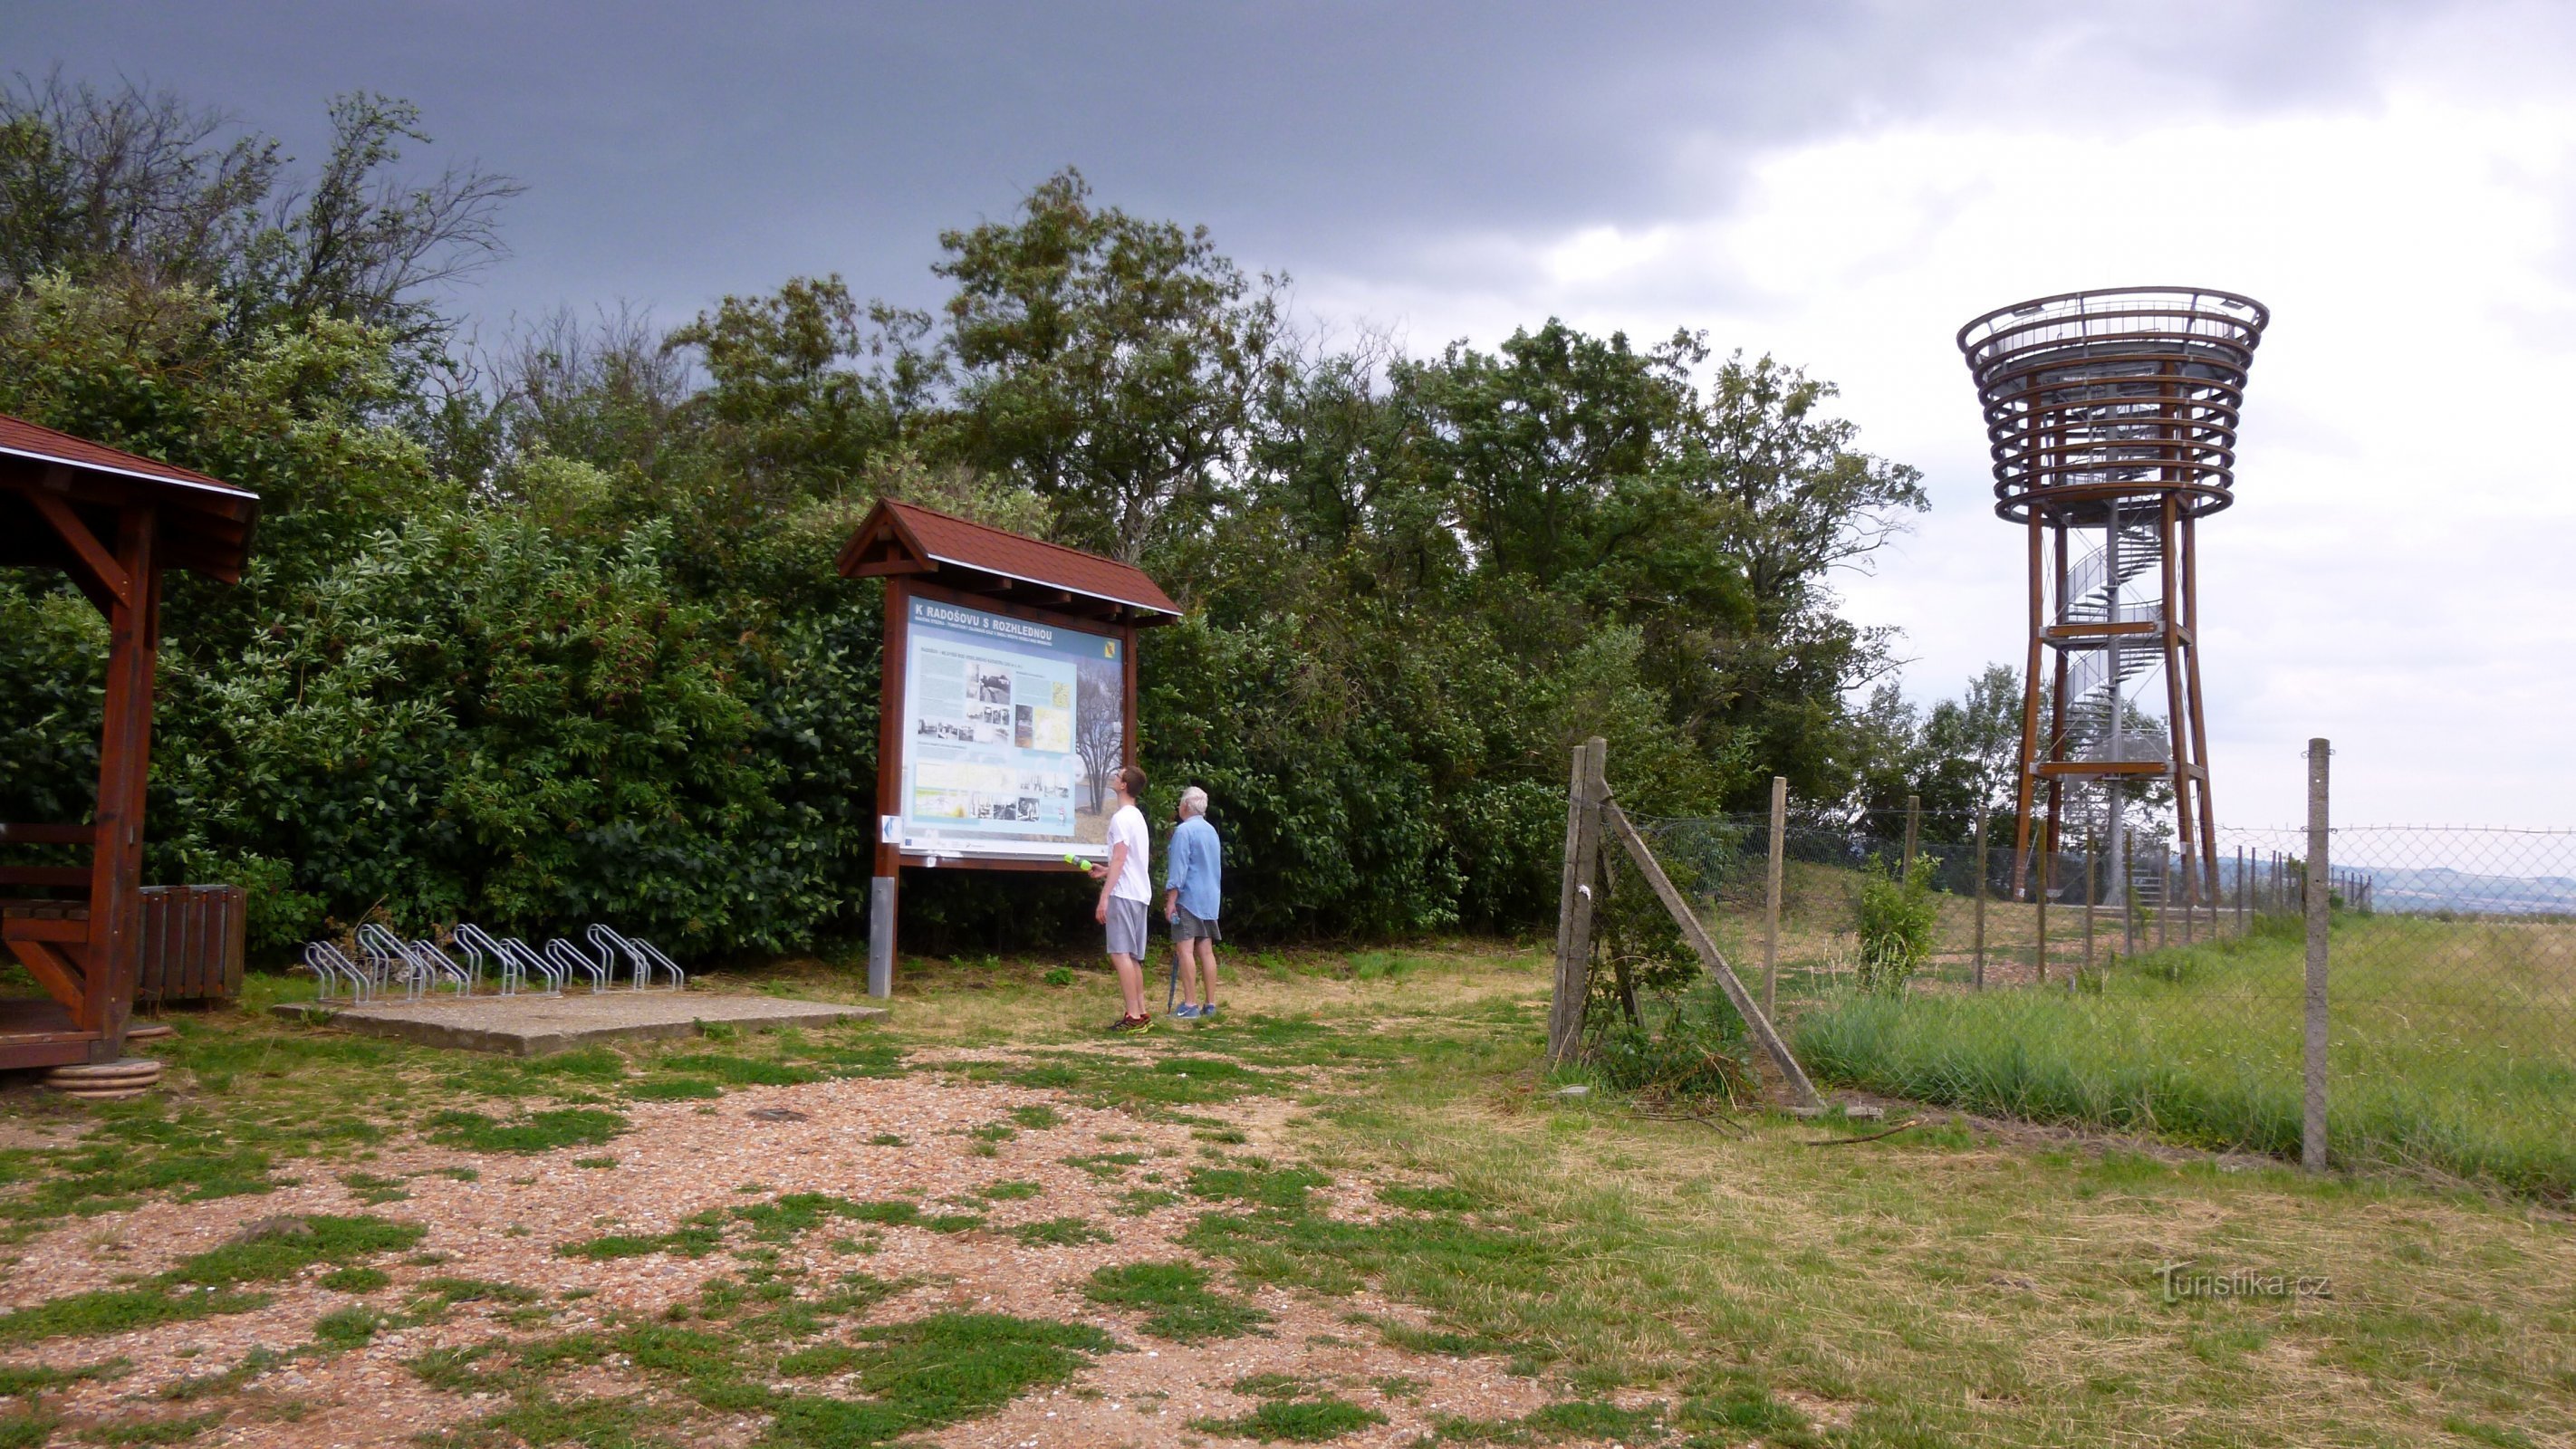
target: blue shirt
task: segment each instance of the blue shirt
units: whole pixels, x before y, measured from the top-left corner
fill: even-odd
[[[1167,844],[1167,890],[1179,892],[1179,905],[1201,920],[1219,920],[1221,897],[1221,844],[1217,831],[1203,816],[1189,818],[1177,826]]]

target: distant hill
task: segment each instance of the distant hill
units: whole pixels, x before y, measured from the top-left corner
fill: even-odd
[[[2421,913],[2443,910],[2489,914],[2576,913],[2576,879],[2560,876],[2522,877],[2468,873],[2448,868],[2339,867],[2371,877],[2375,883],[2372,905],[2379,912]]]

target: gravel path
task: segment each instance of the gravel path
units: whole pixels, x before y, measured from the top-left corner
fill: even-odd
[[[66,1444],[86,1425],[225,1411],[193,1444],[306,1446],[400,1444],[492,1412],[495,1396],[440,1391],[406,1365],[425,1352],[657,1317],[740,1265],[722,1253],[696,1260],[664,1253],[596,1262],[559,1255],[560,1245],[610,1233],[665,1234],[696,1213],[810,1191],[856,1201],[916,1199],[924,1212],[982,1212],[986,1226],[965,1232],[827,1225],[779,1247],[781,1268],[803,1268],[815,1283],[852,1270],[911,1285],[852,1321],[885,1324],[951,1308],[1098,1325],[1126,1347],[1095,1359],[1072,1380],[926,1437],[954,1446],[1210,1443],[1190,1420],[1246,1414],[1259,1402],[1227,1387],[1250,1374],[1288,1374],[1388,1417],[1336,1443],[1385,1446],[1414,1442],[1438,1415],[1516,1416],[1548,1402],[1545,1384],[1508,1374],[1500,1360],[1426,1355],[1392,1348],[1353,1314],[1422,1326],[1421,1314],[1368,1293],[1322,1301],[1267,1288],[1249,1296],[1274,1318],[1264,1333],[1188,1347],[1140,1335],[1134,1318],[1085,1301],[1078,1285],[1104,1265],[1198,1260],[1177,1241],[1209,1204],[1185,1199],[1138,1216],[1121,1216],[1122,1196],[1141,1187],[1177,1188],[1189,1168],[1221,1153],[1281,1156],[1289,1103],[1260,1095],[1193,1111],[1243,1132],[1245,1144],[1215,1148],[1184,1127],[1076,1105],[1051,1092],[965,1082],[929,1069],[901,1077],[738,1089],[718,1101],[627,1104],[632,1130],[608,1144],[522,1156],[482,1155],[418,1146],[383,1153],[366,1171],[405,1179],[408,1199],[370,1207],[323,1171],[266,1196],[193,1203],[163,1201],[65,1224],[24,1243],[0,1290],[0,1305],[12,1308],[132,1282],[234,1238],[248,1221],[282,1215],[372,1213],[428,1228],[416,1254],[375,1259],[392,1283],[356,1297],[321,1286],[327,1265],[272,1287],[275,1301],[252,1312],[0,1351],[0,1364],[65,1369],[122,1358],[126,1371],[47,1395]],[[281,1353],[313,1342],[315,1321],[356,1301],[397,1314],[430,1278],[477,1279],[537,1291],[548,1314],[512,1302],[472,1301],[344,1352],[300,1355],[246,1388],[192,1402],[159,1402],[174,1384],[229,1368],[257,1347]],[[677,1443],[749,1443],[761,1434],[758,1419],[719,1417],[613,1362],[558,1377],[556,1394],[640,1395],[676,1417],[664,1432]],[[1008,1232],[1016,1224],[1081,1217],[1113,1239],[1076,1246],[1029,1245]],[[967,1133],[1032,1105],[1052,1108],[1062,1122],[989,1143]],[[1368,1184],[1345,1181],[1319,1196],[1338,1217],[1376,1213]],[[1105,1178],[1063,1160],[1101,1153],[1147,1153],[1145,1162]],[[1001,1182],[1038,1183],[1037,1195],[987,1202],[977,1194]]]

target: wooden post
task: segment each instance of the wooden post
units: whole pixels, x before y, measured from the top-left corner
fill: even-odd
[[[1547,1063],[1551,1069],[1570,1063],[1579,1054],[1586,1001],[1602,801],[1607,792],[1603,777],[1607,741],[1597,735],[1573,750],[1565,862],[1561,892],[1558,955],[1549,1027]]]
[[[1600,816],[1616,833],[1710,975],[1717,981],[1759,1045],[1778,1068],[1802,1107],[1822,1107],[1821,1098],[1766,1014],[1737,978],[1701,922],[1655,860],[1646,843],[1615,803],[1603,800]]]
[[[2038,757],[2043,753],[2054,754],[2053,746],[2043,752],[2039,740],[2039,711],[2043,639],[2042,566],[2042,511],[2033,500],[2028,512],[2028,639],[2021,738],[2017,763],[2017,824],[2011,897],[2019,900],[2025,887],[2027,854],[2032,834],[2034,780]],[[2036,447],[2037,413],[2034,409],[2032,425]]]
[[[1907,798],[1906,826],[1900,879],[1910,883],[1911,873],[1917,854],[1920,814],[1920,795],[1910,794]]]
[[[1766,1014],[1775,1013],[1779,925],[1783,892],[1787,783],[1785,777],[1775,776],[1772,782],[1766,882],[1763,1007]]]
[[[877,766],[877,840],[871,881],[867,989],[869,996],[882,999],[891,995],[896,950],[901,846],[893,833],[902,813],[901,765],[904,725],[910,588],[900,575],[885,578],[881,656],[881,711]]]
[[[2309,742],[2307,859],[2304,891],[2305,943],[2303,1022],[2303,1107],[2302,1166],[2310,1172],[2324,1172],[2328,1162],[2327,1097],[2329,914],[2328,892],[2329,846],[2329,741],[2317,737]]]
[[[1986,807],[1981,802],[1975,819],[1973,853],[1973,905],[1974,945],[1972,963],[1972,987],[1981,991],[1985,984],[1986,928]]]
[[[114,558],[127,586],[109,607],[110,641],[103,702],[103,728],[89,900],[91,915],[82,1007],[75,1020],[80,1028],[102,1034],[89,1048],[94,1063],[119,1060],[139,962],[140,876],[158,634],[158,570],[153,554],[156,512],[146,504],[120,508]]]

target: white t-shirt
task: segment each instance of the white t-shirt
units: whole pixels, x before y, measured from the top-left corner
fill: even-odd
[[[1111,895],[1115,898],[1151,903],[1152,896],[1148,860],[1149,848],[1148,829],[1141,811],[1131,803],[1115,812],[1108,826],[1108,840],[1113,849],[1123,843],[1127,848],[1123,869],[1111,884]]]

